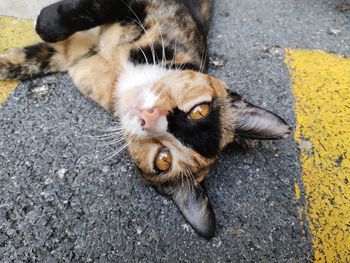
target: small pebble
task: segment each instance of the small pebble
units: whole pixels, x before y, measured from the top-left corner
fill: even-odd
[[[138,235],[142,234],[142,232],[143,232],[141,227],[137,227],[136,231]]]
[[[65,175],[67,172],[67,170],[63,168],[61,169],[57,172],[58,177],[61,179],[63,179]]]
[[[330,35],[337,36],[337,37],[341,35],[341,30],[337,29],[330,28],[329,30],[328,28],[328,34]]]
[[[47,84],[43,84],[45,85],[38,86],[32,89],[32,93],[34,93],[40,95],[46,95],[49,91],[49,86]]]
[[[45,180],[45,185],[48,185],[53,183],[54,181],[50,178],[49,178]]]
[[[190,229],[190,228],[189,224],[182,224],[181,226],[183,230],[187,231],[187,233]]]
[[[225,63],[224,59],[217,56],[211,56],[209,60],[210,60],[210,64],[216,67],[222,67],[226,64]]]

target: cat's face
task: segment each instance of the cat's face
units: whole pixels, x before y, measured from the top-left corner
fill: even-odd
[[[212,165],[222,148],[233,139],[233,121],[230,117],[232,113],[230,107],[230,100],[225,86],[212,77],[192,71],[183,71],[179,72],[169,71],[160,73],[156,80],[144,81],[141,88],[136,86],[124,90],[123,99],[119,100],[120,118],[122,125],[130,141],[128,148],[130,154],[144,174],[144,178],[152,184],[161,184],[178,180],[185,176],[193,176],[198,183],[204,179],[209,166]]]
[[[130,75],[123,76],[119,81],[119,91],[116,106],[122,127],[126,134],[129,153],[143,173],[144,180],[158,188],[161,192],[171,195],[189,222],[202,236],[210,237],[214,227],[214,220],[208,200],[199,183],[208,175],[209,168],[215,161],[222,149],[237,136],[261,139],[278,139],[288,136],[290,132],[289,126],[280,118],[270,112],[254,106],[244,101],[241,97],[229,90],[225,83],[211,76],[191,71],[169,71],[146,67],[135,69],[139,72],[128,71]],[[135,80],[132,76],[139,76]]]

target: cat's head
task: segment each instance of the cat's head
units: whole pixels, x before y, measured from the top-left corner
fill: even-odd
[[[208,174],[210,166],[214,163],[221,151],[238,136],[243,138],[266,139],[278,139],[287,137],[290,133],[290,127],[281,118],[270,112],[255,106],[245,101],[238,95],[230,90],[225,83],[211,76],[193,71],[170,71],[147,67],[139,69],[137,73],[130,70],[119,81],[117,111],[128,141],[128,150],[131,156],[142,171],[144,180],[153,185],[162,193],[172,197],[186,218],[199,234],[208,238],[213,237],[215,226],[214,217],[206,195],[200,184]]]

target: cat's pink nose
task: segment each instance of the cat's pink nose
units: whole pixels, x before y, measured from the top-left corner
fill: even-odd
[[[144,110],[140,110],[141,125],[144,130],[148,131],[152,131],[157,121],[161,115],[162,115],[160,110],[157,108],[151,108],[153,109]]]

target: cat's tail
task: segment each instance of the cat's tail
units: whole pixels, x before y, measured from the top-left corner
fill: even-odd
[[[61,53],[56,49],[54,45],[42,42],[31,46],[29,46],[19,49],[15,49],[8,53],[0,55],[0,80],[22,80],[57,72],[61,72],[66,71],[64,59]]]

